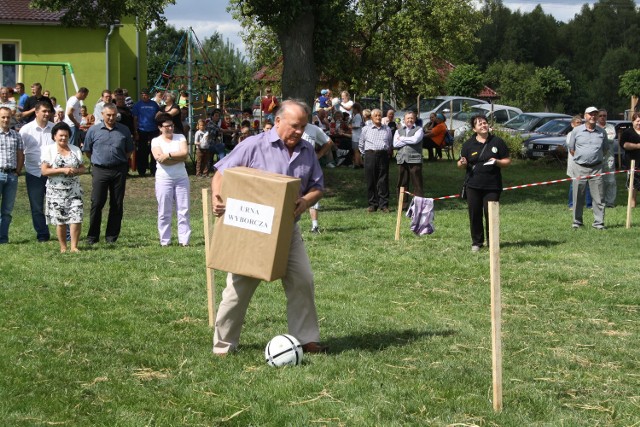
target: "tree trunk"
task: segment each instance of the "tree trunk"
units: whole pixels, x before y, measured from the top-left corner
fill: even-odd
[[[295,22],[283,31],[279,31],[278,36],[283,56],[282,91],[284,99],[293,98],[303,100],[311,106],[314,100],[317,77],[313,48],[313,39],[315,20],[309,1],[305,1],[308,7],[300,15]]]

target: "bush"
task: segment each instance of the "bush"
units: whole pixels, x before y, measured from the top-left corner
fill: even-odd
[[[497,136],[504,140],[508,148],[512,159],[519,159],[524,158],[523,153],[523,143],[524,139],[518,134],[513,134],[499,129],[495,129],[492,133]]]
[[[491,133],[499,137],[504,140],[508,148],[512,159],[520,159],[524,158],[523,151],[523,143],[524,139],[518,134],[513,134],[500,129],[494,129]],[[474,133],[473,130],[468,130],[460,139],[456,141],[456,145],[462,146],[468,139],[472,137]]]

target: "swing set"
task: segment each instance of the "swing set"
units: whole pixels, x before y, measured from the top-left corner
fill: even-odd
[[[29,66],[43,66],[47,67],[45,77],[45,85],[46,81],[50,67],[60,67],[61,71],[63,85],[65,97],[64,99],[68,99],[69,97],[66,75],[67,75],[67,68],[71,77],[75,92],[79,89],[71,64],[67,62],[49,62],[27,61],[0,61],[0,65]]]
[[[220,75],[214,70],[213,65],[193,29],[190,27],[182,36],[171,57],[151,88],[152,92],[165,91],[176,91],[188,94],[188,119],[191,126],[195,121],[193,116],[206,117],[208,103],[220,108],[220,102],[222,86],[215,83],[221,81]]]

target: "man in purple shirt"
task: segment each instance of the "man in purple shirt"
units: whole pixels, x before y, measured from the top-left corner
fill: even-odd
[[[216,171],[212,179],[213,211],[217,218],[225,214],[225,204],[220,195],[225,168],[244,166],[287,175],[301,179],[300,194],[293,213],[297,219],[321,198],[324,190],[323,175],[312,145],[301,139],[307,122],[306,103],[288,100],[283,102],[275,117],[274,127],[270,131],[247,138],[228,155],[215,165]],[[296,222],[292,236],[287,271],[282,283],[287,299],[288,332],[301,342],[304,352],[312,353],[327,352],[327,347],[319,344],[320,338],[318,320],[314,299],[314,283],[310,262],[303,243],[299,227]],[[237,348],[244,319],[251,297],[260,283],[260,279],[229,273],[217,314],[213,344],[213,354],[222,355]]]

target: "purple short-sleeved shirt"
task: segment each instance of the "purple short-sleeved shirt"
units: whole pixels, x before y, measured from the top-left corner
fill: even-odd
[[[293,154],[289,155],[288,149],[280,139],[274,127],[270,131],[249,137],[236,146],[232,151],[215,165],[216,170],[223,174],[226,168],[243,166],[281,174],[301,179],[300,197],[315,189],[324,191],[323,174],[315,153],[314,147],[309,142],[302,140],[295,146]]]

